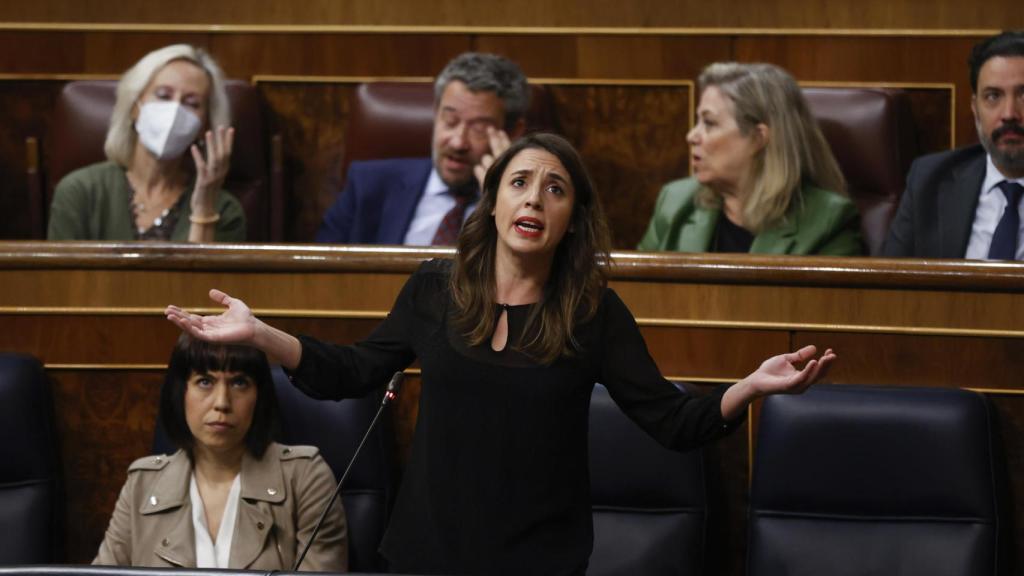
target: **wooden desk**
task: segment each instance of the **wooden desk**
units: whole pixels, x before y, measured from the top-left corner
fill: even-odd
[[[162,373],[177,331],[161,314],[168,303],[212,311],[205,293],[213,286],[244,299],[262,318],[284,329],[344,343],[366,335],[385,314],[406,277],[423,258],[451,256],[449,249],[283,245],[197,245],[0,242],[0,350],[30,353],[43,360],[53,381],[67,493],[68,561],[90,561],[104,531],[130,460],[149,452]],[[667,377],[709,386],[743,377],[768,356],[809,343],[836,348],[841,358],[830,375],[834,382],[967,387],[988,393],[999,412],[1018,526],[1024,514],[1024,265],[936,261],[627,253],[615,253],[611,283],[636,315],[652,354]],[[710,540],[722,574],[741,574],[746,535],[745,510],[755,416],[750,425],[708,450],[713,504]],[[415,418],[419,383],[413,378],[398,408],[399,463],[404,459]]]

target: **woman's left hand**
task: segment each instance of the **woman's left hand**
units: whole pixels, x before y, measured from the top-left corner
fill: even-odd
[[[777,393],[800,394],[814,383],[825,377],[836,355],[830,348],[819,359],[815,359],[816,346],[808,345],[795,352],[772,357],[764,361],[759,368],[745,379],[749,384],[753,393],[758,397]],[[803,363],[802,369],[797,367]]]
[[[199,219],[205,219],[216,215],[216,201],[217,193],[222,187],[229,170],[234,134],[234,128],[221,126],[213,130],[208,130],[205,135],[206,149],[205,160],[202,153],[196,145],[191,146],[191,152],[196,168],[196,179],[195,186],[191,199],[191,213]]]
[[[730,388],[722,398],[722,413],[724,418],[732,419],[739,415],[751,401],[759,397],[777,393],[800,394],[813,384],[824,379],[837,356],[831,349],[827,349],[820,358],[815,358],[817,351],[816,346],[808,345],[795,352],[774,356],[764,361],[757,370]]]

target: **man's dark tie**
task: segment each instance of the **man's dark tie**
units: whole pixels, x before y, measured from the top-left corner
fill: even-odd
[[[432,245],[453,245],[455,244],[462,226],[467,206],[470,204],[475,197],[475,193],[471,190],[465,192],[453,193],[456,201],[455,206],[448,211],[443,218],[431,242]]]
[[[1007,206],[994,232],[988,255],[989,259],[1008,260],[1014,260],[1016,256],[1020,225],[1020,219],[1018,206],[1024,191],[1024,185],[1007,181],[1003,181],[998,185],[1007,199]]]

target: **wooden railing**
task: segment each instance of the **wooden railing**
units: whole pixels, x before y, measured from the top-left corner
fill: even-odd
[[[177,331],[161,314],[169,302],[206,311],[216,310],[205,294],[214,286],[245,300],[262,318],[281,328],[344,343],[365,336],[388,310],[402,283],[423,259],[452,256],[451,250],[311,245],[197,245],[11,242],[0,245],[0,350],[33,354],[43,361],[53,384],[66,490],[68,562],[88,561],[96,551],[130,460],[149,452],[162,373]],[[1015,503],[1024,501],[1024,266],[1004,263],[732,255],[698,255],[622,252],[613,254],[610,283],[634,313],[655,359],[667,377],[707,386],[738,379],[753,370],[765,357],[809,343],[835,348],[840,358],[830,375],[833,382],[971,388],[989,394],[998,414]],[[708,450],[718,521],[711,524],[710,543],[721,552],[723,574],[742,574],[746,496],[757,412],[748,426]],[[396,415],[399,466],[411,440],[418,395],[416,369]],[[1019,526],[1024,518],[1021,504],[1012,514]]]

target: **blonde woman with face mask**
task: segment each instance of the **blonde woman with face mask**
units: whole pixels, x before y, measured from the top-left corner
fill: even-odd
[[[245,216],[239,200],[221,189],[229,168],[234,132],[229,126],[230,112],[221,69],[204,50],[180,43],[150,52],[126,72],[118,83],[116,101],[104,147],[108,161],[84,167],[67,175],[57,186],[51,207],[48,234],[50,240],[156,240],[200,242],[245,240]]]

